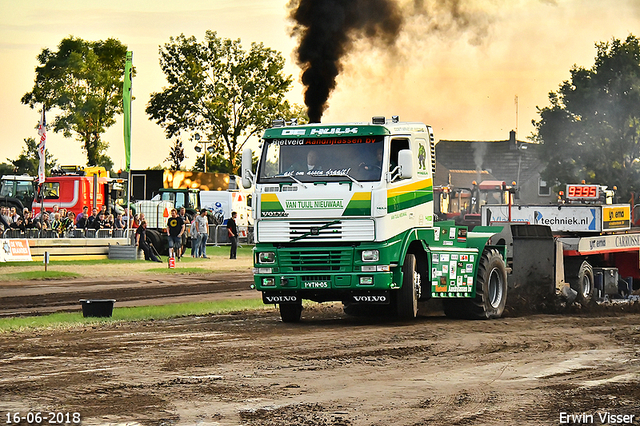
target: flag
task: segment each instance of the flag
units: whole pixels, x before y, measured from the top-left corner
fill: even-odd
[[[124,129],[125,160],[126,164],[125,171],[130,172],[131,144],[131,112],[132,90],[132,58],[133,52],[128,51],[126,54],[126,60],[124,73],[123,96]]]
[[[43,105],[41,118],[38,127],[38,133],[40,137],[39,142],[37,146],[39,157],[38,177],[38,181],[39,185],[43,184],[45,180],[45,170],[46,150],[45,146],[46,140],[46,127],[45,110]]]

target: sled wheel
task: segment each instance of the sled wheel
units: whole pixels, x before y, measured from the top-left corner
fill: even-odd
[[[577,292],[576,302],[585,305],[589,304],[593,298],[594,288],[594,279],[593,268],[587,261],[583,261],[580,266],[577,275],[569,278],[570,287]]]

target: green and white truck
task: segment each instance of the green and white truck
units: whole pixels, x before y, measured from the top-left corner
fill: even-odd
[[[442,299],[446,315],[454,317],[486,319],[500,317],[503,312],[507,296],[507,274],[504,245],[491,245],[491,238],[503,227],[479,226],[471,232],[453,222],[435,222],[433,213],[434,137],[431,127],[421,123],[399,122],[397,118],[374,117],[370,123],[279,125],[264,131],[260,158],[255,175],[251,169],[252,150],[244,150],[242,168],[243,186],[254,186],[255,247],[254,252],[254,288],[261,292],[265,304],[278,304],[283,322],[298,322],[301,318],[303,299],[319,302],[342,301],[347,313],[373,312],[408,319],[417,316],[418,301],[433,298]]]

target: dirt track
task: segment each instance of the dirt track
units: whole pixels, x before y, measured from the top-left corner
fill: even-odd
[[[204,425],[523,425],[602,424],[599,415],[627,415],[632,424],[640,425],[640,310],[638,306],[554,315],[533,315],[489,321],[456,321],[445,318],[437,305],[431,305],[413,323],[345,317],[339,304],[312,305],[304,311],[302,324],[282,324],[276,309],[220,316],[187,317],[171,320],[95,325],[0,334],[0,422],[7,424],[7,413],[80,413],[83,424]],[[258,297],[251,289],[250,258],[233,270],[201,275],[137,275],[131,271],[107,274],[92,267],[91,277],[51,282],[0,282],[0,314],[79,309],[78,298],[116,298],[119,306],[237,297]],[[569,421],[564,416],[586,414],[586,421]]]
[[[550,425],[561,424],[561,413],[593,415],[595,424],[602,424],[597,415],[607,413],[634,416],[632,424],[640,424],[640,321],[637,313],[605,312],[592,315],[540,315],[478,322],[449,320],[437,313],[411,322],[376,321],[346,317],[338,305],[325,304],[303,311],[303,322],[292,326],[281,322],[276,310],[221,316],[188,317],[173,320],[77,327],[63,330],[43,330],[0,334],[0,421],[6,422],[6,412],[79,412],[85,424],[224,425]]]
[[[79,299],[116,299],[116,307],[165,304],[181,302],[217,300],[221,298],[259,298],[259,293],[250,289],[252,282],[251,271],[237,271],[232,273],[199,274],[185,275],[137,275],[117,276],[109,279],[101,278],[91,278],[43,281],[13,282],[0,282],[0,316],[10,316],[48,313],[58,311],[77,311],[81,309]]]

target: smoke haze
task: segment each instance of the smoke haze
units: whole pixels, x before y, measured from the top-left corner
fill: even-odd
[[[349,51],[354,41],[360,38],[390,44],[394,44],[402,24],[402,17],[396,4],[388,0],[292,0],[289,6],[291,10],[291,17],[296,23],[293,32],[298,38],[297,61],[303,71],[301,79],[305,89],[304,98],[308,113],[311,122],[319,122],[330,94],[336,85],[336,79],[342,68],[342,60]]]
[[[296,50],[296,59],[302,70],[301,81],[305,88],[304,99],[311,122],[320,122],[331,92],[336,88],[336,79],[343,69],[345,59],[352,51],[355,45],[366,50],[377,48],[396,60],[404,60],[397,47],[402,34],[410,43],[424,38],[425,34],[437,34],[443,38],[455,37],[470,28],[474,29],[474,36],[468,41],[472,44],[479,44],[486,34],[489,23],[485,13],[472,7],[474,2],[461,0],[414,0],[403,3],[397,0],[291,0],[288,6],[294,25],[292,33],[300,42]]]

